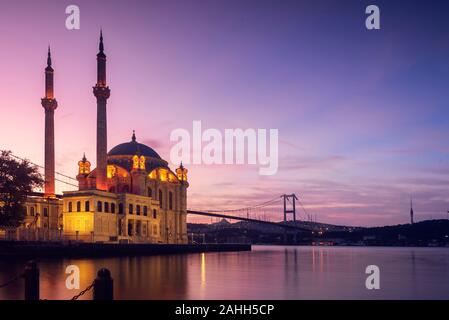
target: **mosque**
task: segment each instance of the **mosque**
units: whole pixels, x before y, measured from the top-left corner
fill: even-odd
[[[45,113],[45,178],[44,193],[30,195],[26,202],[26,216],[22,227],[17,230],[17,240],[72,240],[88,242],[135,243],[151,243],[180,244],[187,243],[186,208],[188,183],[187,178],[187,169],[181,165],[173,172],[166,161],[152,148],[138,142],[134,131],[129,142],[122,143],[107,151],[107,101],[111,93],[106,80],[106,56],[104,51],[103,36],[100,32],[99,51],[97,55],[97,81],[93,89],[97,104],[96,159],[97,166],[94,170],[85,155],[78,163],[78,190],[65,192],[61,195],[55,195],[55,155],[54,132],[54,113],[58,106],[54,93],[53,80],[54,70],[52,66],[50,48],[48,51],[47,66],[45,70],[45,97],[41,100]]]

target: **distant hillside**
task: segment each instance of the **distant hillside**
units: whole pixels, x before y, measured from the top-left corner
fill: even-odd
[[[229,223],[226,219],[214,224],[188,224],[188,233],[202,234],[202,239],[208,242],[217,242],[221,243],[240,242],[258,244],[280,244],[289,243],[310,244],[359,245],[402,246],[444,246],[449,245],[449,220],[428,220],[412,224],[367,228],[339,226],[300,221],[288,223],[310,230],[298,232],[289,230],[284,233],[284,228],[275,226],[243,221],[235,223]]]
[[[355,241],[364,241],[370,244],[386,244],[391,243],[409,245],[424,245],[434,243],[445,243],[449,242],[449,220],[425,220],[427,221],[418,222],[414,224],[408,224],[369,228],[360,228],[348,233],[346,232],[330,232],[326,234],[326,238],[343,238]]]

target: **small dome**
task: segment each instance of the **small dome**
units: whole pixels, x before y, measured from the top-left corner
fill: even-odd
[[[136,141],[135,133],[133,133],[132,140],[131,142],[120,144],[111,149],[108,154],[110,156],[126,155],[131,156],[138,154],[146,157],[150,157],[158,159],[161,159],[157,152],[150,147],[140,143]]]

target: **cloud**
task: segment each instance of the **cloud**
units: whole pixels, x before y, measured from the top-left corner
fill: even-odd
[[[350,159],[344,156],[338,155],[329,155],[321,157],[317,156],[289,156],[285,157],[278,162],[280,163],[279,168],[281,170],[306,170],[304,169],[313,170],[326,170],[333,169],[346,162]]]

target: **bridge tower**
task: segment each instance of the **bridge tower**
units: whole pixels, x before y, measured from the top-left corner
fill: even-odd
[[[283,198],[284,218],[284,222],[287,222],[287,214],[293,214],[293,221],[296,221],[296,205],[295,201],[298,200],[297,196],[294,194],[287,195],[285,194],[280,197]],[[289,211],[287,208],[287,201],[290,201],[291,198],[292,207]]]
[[[288,222],[287,221],[287,214],[292,214],[293,216],[293,220],[295,223],[296,219],[296,200],[299,200],[298,199],[294,193],[289,195],[284,194],[280,197],[283,198],[284,219],[284,223]],[[297,243],[298,236],[297,232],[294,232],[292,242],[293,240],[293,245]],[[284,229],[284,243],[286,244],[288,243],[287,230]],[[287,202],[291,202],[292,204],[291,209],[287,209]]]

